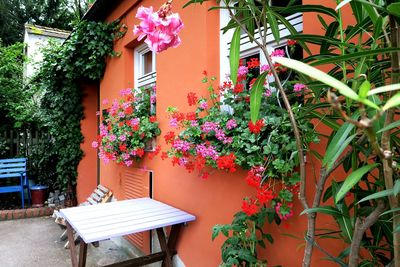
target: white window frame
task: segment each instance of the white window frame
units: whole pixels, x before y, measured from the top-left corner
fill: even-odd
[[[156,85],[156,53],[152,51],[152,69],[150,73],[144,74],[144,55],[151,51],[145,42],[134,49],[134,86],[135,90],[144,87],[152,87]],[[155,151],[156,144],[155,137],[146,146],[144,150],[150,152]],[[156,113],[155,106],[151,104],[151,113]]]
[[[220,77],[221,81],[225,81],[230,72],[229,65],[230,67],[229,58],[229,51],[234,29],[231,29],[224,34],[220,30]],[[259,53],[260,55],[260,64],[267,64],[266,59],[261,50],[255,43],[251,43],[249,38],[246,33],[241,35],[240,42],[240,58],[242,58]],[[269,52],[272,52],[275,48],[283,45],[287,43],[288,38],[287,38],[290,34],[289,30],[285,26],[281,24],[279,26],[281,39],[279,45],[275,40],[273,36],[270,28],[267,29],[267,48]],[[286,18],[291,24],[299,33],[303,32],[303,17],[302,13],[297,13],[291,15]],[[221,28],[227,25],[230,20],[229,13],[226,9],[220,9],[220,26]],[[255,30],[255,38],[260,40],[259,30]],[[263,28],[260,29],[263,31]]]
[[[146,53],[151,51],[148,46],[147,44],[143,43],[134,49],[134,88],[138,88],[146,86],[154,86],[156,82],[156,53],[152,52],[152,70],[149,74],[144,74],[144,56]]]

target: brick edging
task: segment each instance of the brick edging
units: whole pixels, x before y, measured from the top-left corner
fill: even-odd
[[[56,208],[50,207],[41,207],[39,208],[18,209],[12,210],[0,210],[0,221],[17,219],[30,218],[37,217],[48,216],[52,215],[55,209]]]

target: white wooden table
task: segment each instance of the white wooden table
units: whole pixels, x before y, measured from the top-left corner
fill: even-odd
[[[77,266],[82,267],[86,265],[87,244],[111,238],[155,229],[157,233],[161,248],[161,252],[110,265],[110,267],[123,266],[140,266],[159,261],[163,261],[163,266],[172,267],[172,257],[176,252],[176,245],[181,227],[184,223],[195,220],[195,216],[161,202],[148,198],[139,198],[96,205],[75,207],[66,209],[61,209],[60,213],[66,220],[68,236],[70,247],[72,266]],[[73,230],[77,232],[83,241],[80,242],[79,260],[78,260],[74,243]],[[167,243],[163,229],[167,226],[172,226],[169,238]]]

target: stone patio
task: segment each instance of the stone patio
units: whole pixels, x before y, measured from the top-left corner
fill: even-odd
[[[21,267],[25,266],[36,267],[50,266],[65,267],[71,266],[70,255],[69,250],[63,248],[65,241],[60,241],[59,237],[63,231],[54,221],[54,218],[48,217],[41,217],[37,218],[32,218],[16,220],[0,221],[0,265],[10,267]],[[101,266],[130,258],[128,252],[118,246],[113,242],[108,240],[100,243],[100,247],[96,248],[92,246],[88,246],[88,261],[86,266],[91,267]]]

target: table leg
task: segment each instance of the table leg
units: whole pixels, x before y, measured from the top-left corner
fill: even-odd
[[[160,245],[161,249],[165,254],[165,257],[163,261],[163,266],[168,267],[173,267],[172,264],[172,256],[168,247],[163,229],[164,228],[157,228],[156,230]]]
[[[79,259],[79,267],[85,267],[86,265],[87,249],[87,245],[81,238],[80,242]]]
[[[67,230],[67,234],[69,243],[69,247],[70,251],[72,266],[74,267],[78,267],[77,256],[76,252],[74,236],[73,229],[69,223],[70,222],[66,221]]]
[[[173,266],[172,265],[172,256],[174,255],[174,251],[176,251],[176,246],[181,229],[183,225],[184,224],[178,224],[172,226],[168,240],[166,244],[166,250],[163,249],[163,246],[161,242],[165,242],[165,237],[164,233],[162,229],[157,229],[157,231],[158,237],[160,241],[160,245],[162,249],[166,254],[167,255],[165,260],[163,261],[162,266],[163,267]],[[161,234],[161,238],[160,240],[160,236]],[[160,233],[158,232],[161,231]],[[171,265],[167,265],[170,264],[171,264]]]

